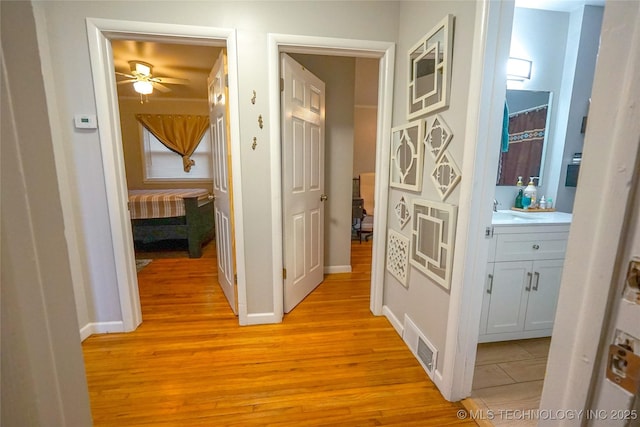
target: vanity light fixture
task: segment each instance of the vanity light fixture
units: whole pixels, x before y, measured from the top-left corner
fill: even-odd
[[[520,81],[529,80],[531,77],[532,61],[524,59],[512,57],[509,57],[507,64],[507,80],[513,80]]]

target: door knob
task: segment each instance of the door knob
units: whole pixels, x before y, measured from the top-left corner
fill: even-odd
[[[323,202],[327,200],[328,198],[329,197],[325,194],[322,194],[320,197],[320,201]]]

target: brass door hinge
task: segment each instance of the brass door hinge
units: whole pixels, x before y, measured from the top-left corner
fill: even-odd
[[[224,76],[225,86],[228,87],[229,87],[229,78],[228,74],[225,74]]]
[[[238,283],[238,279],[237,274],[234,274],[234,284],[237,284]]]
[[[283,92],[284,90],[284,79],[282,78],[280,78],[280,91]]]
[[[287,272],[286,268],[283,268],[283,279],[286,279],[287,277]]]

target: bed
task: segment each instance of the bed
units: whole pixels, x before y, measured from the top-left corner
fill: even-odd
[[[199,189],[173,189],[169,190],[129,190],[129,208],[132,226],[134,242],[145,244],[165,240],[186,240],[188,244],[189,258],[198,258],[202,256],[202,245],[214,237],[214,228],[213,198],[207,190]]]

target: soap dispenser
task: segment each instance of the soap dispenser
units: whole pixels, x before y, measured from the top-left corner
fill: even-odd
[[[530,199],[530,208],[535,208],[536,206],[536,201],[537,191],[536,187],[534,183],[534,177],[530,177],[530,180],[526,188],[525,188],[523,193],[524,197]]]
[[[518,193],[515,199],[514,207],[518,209],[522,209],[524,208],[523,203],[523,190],[521,189],[519,189]]]

